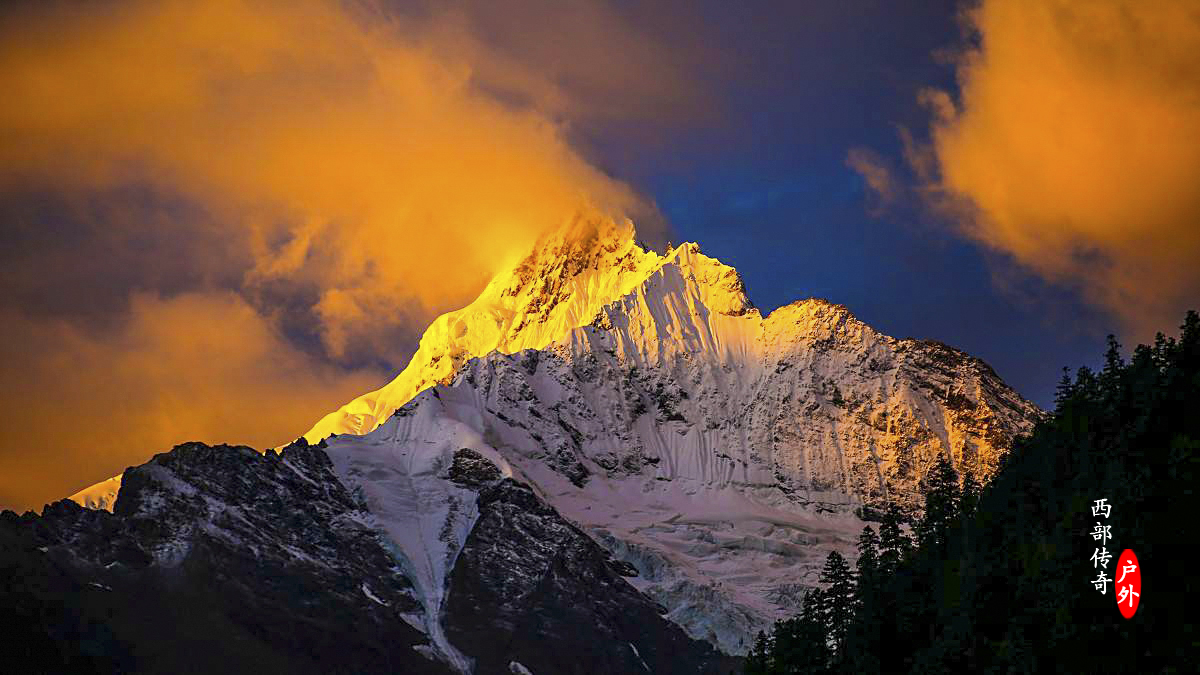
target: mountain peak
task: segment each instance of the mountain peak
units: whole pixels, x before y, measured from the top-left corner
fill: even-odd
[[[419,392],[436,384],[448,384],[467,360],[494,352],[513,353],[526,349],[541,349],[567,336],[572,330],[595,323],[605,306],[618,302],[646,284],[654,284],[668,266],[679,283],[657,290],[661,293],[690,292],[708,309],[724,315],[741,316],[755,310],[745,292],[744,283],[735,269],[702,254],[697,243],[683,243],[661,255],[638,244],[633,222],[582,215],[540,238],[529,255],[510,269],[497,274],[468,307],[439,316],[426,331],[411,362],[392,382],[351,402],[319,421],[304,437],[313,443],[333,433],[367,434]]]
[[[518,336],[530,323],[548,323],[563,310],[562,306],[583,292],[586,297],[591,287],[603,291],[608,285],[624,286],[623,281],[640,276],[660,262],[660,256],[637,245],[632,223],[579,217],[565,227],[544,235],[536,244],[532,252],[510,271],[499,273],[477,299],[500,305],[513,312],[515,321],[510,328],[510,338]]]
[[[436,318],[419,341],[419,347],[407,367],[389,384],[354,400],[319,421],[304,437],[314,443],[332,433],[366,434],[421,391],[433,385],[448,383],[467,360],[494,352],[510,353],[531,348],[542,348],[576,328],[592,323],[602,306],[629,293],[666,262],[666,258],[639,246],[632,222],[580,215],[560,228],[541,236],[530,254],[512,268],[498,273],[470,305]]]

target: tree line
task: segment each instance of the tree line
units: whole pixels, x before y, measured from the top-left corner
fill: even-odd
[[[1190,671],[1200,660],[1200,635],[1191,604],[1199,599],[1190,551],[1196,544],[1197,471],[1200,454],[1200,316],[1189,311],[1177,339],[1158,334],[1152,345],[1138,345],[1127,362],[1112,335],[1101,371],[1081,368],[1072,375],[1064,369],[1052,413],[1007,452],[991,482],[982,488],[970,473],[960,476],[945,455],[928,472],[923,514],[909,523],[896,507],[887,508],[877,528],[866,526],[859,537],[855,569],[837,552],[829,553],[818,587],[806,595],[799,615],[776,623],[770,633],[760,633],[744,665],[747,675],[859,672]],[[1098,543],[1090,536],[1097,521],[1090,508],[1097,498],[1112,505],[1109,550],[1114,559],[1124,548],[1134,549],[1142,567],[1142,595],[1137,613],[1129,621],[1120,616],[1111,584],[1103,594],[1091,583],[1100,570],[1091,557]]]

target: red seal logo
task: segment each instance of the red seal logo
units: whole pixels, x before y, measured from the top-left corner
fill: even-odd
[[[1114,572],[1116,597],[1120,613],[1126,619],[1132,618],[1136,612],[1140,601],[1141,579],[1140,563],[1132,549],[1125,549],[1117,559],[1117,565]]]

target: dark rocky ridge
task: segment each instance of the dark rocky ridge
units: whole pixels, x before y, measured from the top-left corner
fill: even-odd
[[[328,457],[320,449],[297,446],[261,455],[249,448],[188,443],[127,471],[114,513],[84,509],[66,499],[46,507],[41,515],[4,513],[0,520],[0,594],[5,640],[2,653],[6,667],[23,662],[30,672],[380,672],[447,673],[447,669],[412,649],[427,640],[399,616],[419,609],[410,587],[376,533],[361,523],[362,512],[332,473]],[[366,596],[364,582],[378,601]]]
[[[480,516],[458,558],[451,576],[446,611],[446,628],[449,639],[477,662],[477,673],[505,673],[513,660],[535,673],[711,673],[740,671],[740,660],[720,653],[706,643],[688,638],[682,629],[663,617],[667,610],[640,593],[622,578],[637,571],[611,558],[607,552],[535,495],[528,486],[507,478],[483,489],[479,498]]]
[[[298,442],[277,453],[260,454],[247,447],[187,443],[127,471],[113,513],[85,509],[67,500],[46,506],[41,515],[4,512],[0,517],[0,661],[16,672],[130,672],[449,673],[448,667],[427,657],[428,639],[407,621],[422,610],[387,543],[370,524],[372,518],[335,475],[323,449]],[[480,517],[452,573],[443,621],[452,642],[475,661],[476,673],[507,673],[516,661],[535,673],[734,672],[738,662],[687,636],[660,615],[660,608],[621,578],[631,573],[523,485],[502,477],[496,467],[476,452],[458,451],[451,477],[479,492]]]

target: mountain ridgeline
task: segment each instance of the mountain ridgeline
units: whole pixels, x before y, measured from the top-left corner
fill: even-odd
[[[492,673],[728,672],[753,646],[754,635],[800,610],[832,551],[851,563],[865,521],[922,515],[941,463],[984,484],[995,474],[1007,449],[1044,417],[980,360],[937,342],[889,337],[860,322],[844,307],[812,298],[763,315],[750,303],[738,272],[685,243],[660,255],[637,246],[631,224],[581,220],[543,238],[525,260],[495,278],[472,304],[434,320],[409,364],[393,381],[329,414],[283,452],[258,455],[243,448],[184,446],[71,497],[40,515],[6,516],[0,530],[23,553],[4,565],[55,580],[21,601],[25,617],[42,616],[46,650],[62,649],[83,626],[106,627],[97,648],[69,658],[115,653],[127,663],[168,663],[145,649],[155,626],[99,620],[61,626],[50,610],[57,592],[72,592],[69,602],[111,602],[96,608],[118,618],[137,614],[119,599],[145,584],[161,591],[161,612],[196,579],[213,587],[204,616],[237,646],[254,646],[257,662],[303,670],[318,663],[343,663],[347,670],[395,669]],[[358,643],[335,655],[314,638],[295,654],[289,636],[307,631],[354,631]],[[260,603],[248,601],[258,584],[274,584],[279,593]],[[237,669],[241,652],[229,651],[223,663]]]
[[[1200,471],[1200,315],[1189,312],[1177,340],[1159,334],[1153,345],[1139,345],[1127,364],[1112,337],[1101,372],[1082,368],[1072,377],[1064,373],[1053,414],[1015,444],[990,483],[981,489],[968,475],[964,481],[944,458],[931,474],[923,516],[913,522],[914,542],[901,529],[902,514],[891,509],[877,529],[866,527],[860,535],[855,573],[837,553],[830,554],[822,574],[823,588],[809,592],[801,612],[759,635],[745,668],[746,675],[809,672],[1191,672],[1200,658],[1200,633],[1194,616],[1199,577],[1192,570]],[[1127,620],[1118,612],[1116,583],[1094,584],[1103,568],[1110,582],[1119,581],[1117,556],[1125,549],[1134,549],[1141,569],[1142,588],[1135,615]],[[1098,498],[1112,509],[1103,516],[1091,511]],[[1113,556],[1106,566],[1095,552],[1102,547]],[[1111,529],[1097,534],[1100,522]]]

